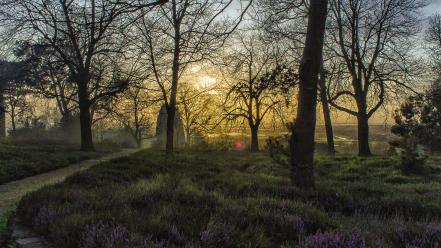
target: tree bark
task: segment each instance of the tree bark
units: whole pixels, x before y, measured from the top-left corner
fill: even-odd
[[[291,159],[291,179],[293,184],[303,189],[314,188],[315,185],[313,163],[314,153],[314,140],[316,120],[317,89],[318,81],[318,75],[320,71],[324,38],[326,18],[327,14],[327,0],[311,0],[308,15],[308,24],[304,50],[299,70],[299,76],[300,80],[299,84],[298,105],[297,115],[292,134],[290,143]]]
[[[80,115],[81,142],[81,150],[86,151],[94,151],[94,147],[92,133],[92,119],[90,111],[90,101],[88,95],[87,88],[87,84],[85,78],[78,83],[78,95]]]
[[[10,114],[10,120],[11,118],[10,122],[11,120],[12,132],[14,132],[15,134],[16,130],[16,120],[15,111],[13,107],[11,107]]]
[[[169,106],[167,106],[167,129],[166,136],[167,134],[166,141],[166,154],[172,154],[174,150],[174,123],[176,108],[176,103],[178,84],[179,79],[180,61],[180,42],[181,38],[180,33],[180,22],[176,20],[176,3],[173,3],[175,24],[174,50],[173,58],[172,77],[172,85],[170,95],[170,99]]]
[[[258,126],[252,126],[251,128],[250,126],[251,132],[251,144],[250,148],[251,152],[258,152],[259,150],[258,132]]]
[[[357,116],[358,124],[358,142],[359,156],[371,156],[372,154],[370,150],[369,141],[369,129],[368,118],[367,114],[363,113],[359,113],[358,118]]]
[[[5,104],[4,93],[0,91],[0,138],[6,137],[6,108]]]
[[[324,68],[322,66],[320,73],[319,87],[320,93],[320,98],[322,105],[323,114],[324,118],[325,126],[327,141],[327,149],[328,155],[334,156],[336,151],[335,150],[334,138],[333,129],[330,111],[328,100],[326,92],[327,88]]]
[[[142,146],[142,139],[141,134],[137,131],[135,139],[137,146],[137,148],[141,148]]]
[[[170,103],[170,104],[167,108],[167,121],[166,140],[166,154],[172,154],[174,150],[174,118],[176,110],[175,103],[174,104]]]

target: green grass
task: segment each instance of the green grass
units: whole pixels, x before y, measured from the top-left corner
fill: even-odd
[[[52,170],[68,166],[70,164],[84,160],[100,156],[104,152],[82,152],[77,147],[54,145],[36,145],[16,144],[12,142],[2,141],[0,144],[0,184],[38,174]]]
[[[382,157],[362,158],[352,156],[320,157],[316,160],[317,191],[304,192],[289,184],[289,168],[275,164],[267,155],[230,152],[199,152],[179,153],[166,159],[161,153],[150,150],[99,165],[69,177],[65,182],[39,190],[24,197],[18,207],[18,215],[39,232],[47,237],[58,247],[266,247],[316,247],[320,234],[329,239],[357,239],[361,248],[364,240],[367,247],[404,247],[409,244],[418,247],[439,247],[441,240],[441,185],[439,160],[429,160],[428,176],[416,175],[402,175],[395,159]]]
[[[7,240],[6,239],[8,235],[7,220],[7,214],[3,213],[0,213],[0,245],[1,245],[3,240]]]

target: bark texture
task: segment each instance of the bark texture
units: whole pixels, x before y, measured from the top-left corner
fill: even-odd
[[[305,45],[299,71],[300,82],[299,83],[298,108],[296,120],[292,132],[290,148],[291,152],[291,175],[292,183],[303,189],[314,188],[315,184],[314,177],[313,161],[314,153],[314,140],[316,120],[317,89],[318,81],[318,77],[321,66],[323,45],[327,12],[327,0],[311,0],[308,15],[308,24]]]
[[[94,151],[94,148],[92,132],[92,117],[90,111],[90,101],[88,95],[87,85],[87,81],[88,80],[84,79],[78,82],[78,95],[80,115],[81,142],[81,150],[86,151]]]
[[[321,101],[324,120],[327,140],[327,149],[328,155],[334,156],[336,152],[335,150],[334,137],[333,129],[330,111],[327,95],[326,77],[325,72],[323,68],[321,68],[319,84],[320,97],[320,101]]]
[[[4,97],[3,92],[0,92],[0,138],[5,137],[6,135],[6,112],[5,101]]]
[[[255,126],[251,127],[251,148],[250,146],[251,152],[258,152],[259,150],[258,132],[258,126]]]

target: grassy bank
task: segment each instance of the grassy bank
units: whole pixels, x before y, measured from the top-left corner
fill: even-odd
[[[38,174],[52,170],[68,166],[70,164],[100,156],[107,152],[83,152],[78,149],[78,147],[57,145],[36,145],[18,144],[6,141],[2,141],[0,144],[0,184]]]
[[[194,152],[167,158],[155,151],[144,151],[127,158],[116,159],[72,176],[63,183],[45,188],[24,197],[18,208],[18,214],[36,230],[47,237],[58,247],[295,247],[325,247],[330,244],[339,244],[331,247],[439,247],[441,240],[441,186],[439,161],[431,161],[426,176],[402,175],[394,159],[377,157],[365,159],[345,156],[333,158],[322,157],[317,160],[317,190],[313,192],[303,192],[289,184],[289,169],[274,163],[264,154],[253,154],[230,152]]]

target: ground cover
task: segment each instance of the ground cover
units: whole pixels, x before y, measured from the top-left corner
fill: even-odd
[[[0,184],[38,174],[67,166],[80,161],[98,157],[103,155],[109,152],[109,150],[99,150],[96,152],[84,152],[79,150],[78,146],[66,145],[38,144],[40,145],[30,144],[19,144],[7,141],[2,141],[0,144]]]
[[[17,213],[26,223],[45,236],[58,247],[296,247],[439,247],[441,243],[441,169],[439,159],[431,159],[423,175],[405,175],[398,167],[398,159],[381,157],[361,158],[353,156],[319,157],[316,162],[317,187],[316,191],[304,192],[289,184],[289,168],[275,163],[264,153],[226,152],[194,152],[179,153],[167,158],[160,152],[147,150],[125,158],[115,159],[69,177],[65,182],[39,190],[24,197],[19,205]]]

